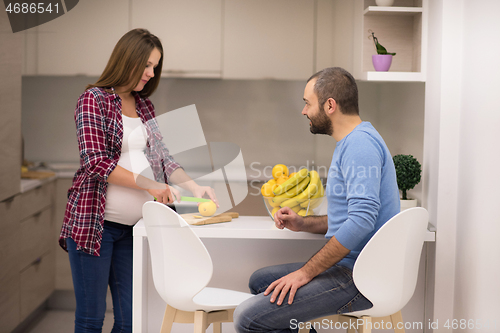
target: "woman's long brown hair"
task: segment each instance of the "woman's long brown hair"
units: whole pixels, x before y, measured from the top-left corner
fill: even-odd
[[[133,29],[125,34],[117,43],[103,72],[97,82],[93,84],[89,84],[86,89],[96,87],[107,88],[125,86],[131,86],[127,92],[131,92],[139,83],[144,72],[151,53],[155,48],[160,51],[161,57],[157,66],[154,70],[154,77],[149,80],[142,90],[137,93],[142,97],[149,97],[155,91],[158,86],[162,70],[163,54],[163,49],[160,40],[146,29]]]

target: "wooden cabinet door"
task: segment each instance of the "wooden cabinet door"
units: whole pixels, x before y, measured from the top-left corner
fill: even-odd
[[[37,63],[37,75],[77,75],[100,76],[105,67],[115,45],[118,41],[129,29],[129,9],[128,2],[121,0],[87,0],[79,2],[75,8],[58,18],[54,20],[38,26]]]
[[[222,0],[132,0],[131,20],[132,28],[145,28],[160,38],[164,50],[163,71],[163,76],[188,77],[220,77],[221,73],[222,17]]]
[[[314,2],[301,0],[231,0],[224,3],[224,31],[223,77],[231,79],[263,79],[270,78],[275,79],[306,80],[313,74],[314,66]]]
[[[7,14],[2,3],[0,7],[0,77],[3,77],[0,81],[0,174],[0,202],[15,195],[20,192],[21,166],[21,82],[22,56],[22,35],[12,33]]]

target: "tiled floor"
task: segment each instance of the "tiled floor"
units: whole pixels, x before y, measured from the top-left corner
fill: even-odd
[[[49,310],[43,312],[30,326],[24,333],[69,333],[74,332],[74,311],[56,310]],[[106,312],[106,316],[105,318],[102,333],[110,333],[113,325],[113,312]]]

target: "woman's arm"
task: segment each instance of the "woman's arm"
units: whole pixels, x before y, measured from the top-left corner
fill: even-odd
[[[196,197],[203,197],[206,193],[213,202],[214,201],[219,207],[215,192],[211,187],[207,186],[201,186],[197,184],[194,180],[192,180],[182,168],[178,168],[172,172],[169,179],[171,183],[180,186],[180,187],[189,191]]]
[[[112,172],[108,175],[107,181],[112,184],[129,187],[134,189],[145,190],[154,197],[155,197],[158,202],[167,203],[173,203],[174,197],[172,194],[168,185],[157,182],[143,176],[139,174],[136,174],[120,166],[116,166]]]

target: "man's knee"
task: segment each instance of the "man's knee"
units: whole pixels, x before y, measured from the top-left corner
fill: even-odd
[[[249,300],[248,300],[238,305],[233,314],[233,321],[236,332],[241,333],[247,333],[251,330],[249,330],[249,325],[250,323],[248,319],[248,315],[247,313],[249,309]]]
[[[266,268],[262,268],[254,272],[251,276],[249,280],[249,288],[251,293],[255,295],[265,291],[269,285],[270,284],[269,279],[269,275],[267,272],[267,266]]]

